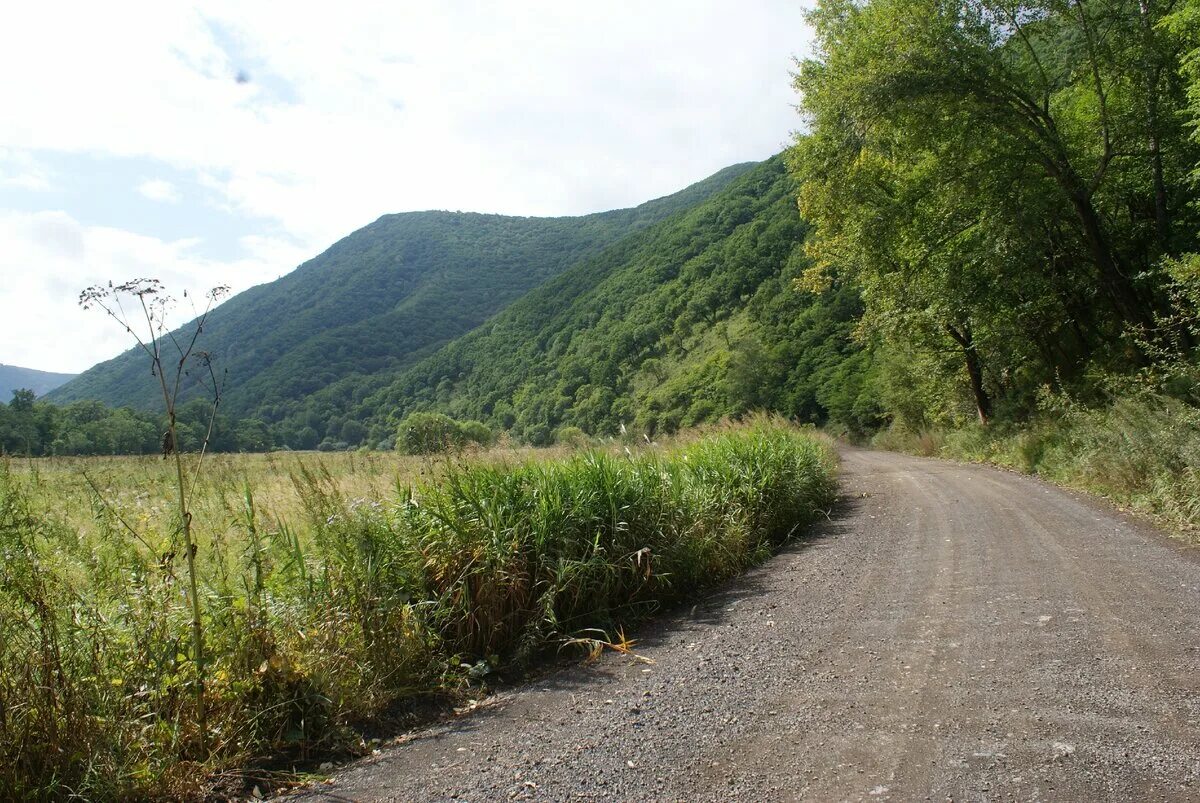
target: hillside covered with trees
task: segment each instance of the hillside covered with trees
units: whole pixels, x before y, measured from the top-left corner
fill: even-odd
[[[580,218],[522,219],[429,212],[385,217],[279,281],[242,294],[213,312],[205,346],[229,372],[228,391],[212,444],[219,449],[391,447],[413,413],[444,415],[534,444],[630,431],[647,436],[761,408],[865,438],[882,430],[908,437],[934,431],[979,431],[975,445],[1017,436],[1025,464],[1086,449],[1061,440],[1083,418],[1105,433],[1116,426],[1106,411],[1135,405],[1134,421],[1162,423],[1200,420],[1196,362],[1200,214],[1194,205],[1200,111],[1200,14],[1195,3],[952,4],[934,0],[823,1],[811,12],[815,46],[794,77],[804,129],[788,152],[756,166],[735,166],[677,195],[628,210]],[[151,409],[143,364],[129,354],[90,371],[50,396],[59,402],[86,398]],[[1186,445],[1145,442],[1139,452],[1174,455],[1155,472],[1187,470]],[[185,409],[195,421],[207,420],[202,399]],[[1089,440],[1091,452],[1117,449],[1100,437]],[[46,436],[42,451],[71,438]]]
[[[876,425],[878,412],[862,394],[866,362],[849,335],[859,310],[856,291],[836,287],[816,297],[795,293],[789,287],[808,264],[802,254],[806,228],[796,211],[794,184],[777,156],[697,207],[636,235],[582,263],[524,297],[476,331],[427,358],[383,390],[367,397],[353,414],[373,422],[376,433],[389,432],[397,418],[415,410],[437,410],[455,418],[478,419],[536,445],[551,442],[563,426],[595,435],[609,435],[631,426],[649,435],[766,407],[819,425],[830,421],[860,432]]]
[[[473,328],[530,289],[631,232],[640,230],[700,201],[750,167],[737,164],[675,194],[631,208],[578,217],[540,218],[449,212],[423,212],[388,215],[349,236],[279,280],[244,291],[211,312],[201,346],[228,375],[222,409],[232,417],[272,420],[286,415],[296,401],[344,377],[397,370]],[[155,409],[158,390],[139,349],[134,349],[112,360],[99,364],[51,394],[52,402],[95,400],[114,406]],[[198,389],[191,395],[186,388],[182,399],[205,395]]]

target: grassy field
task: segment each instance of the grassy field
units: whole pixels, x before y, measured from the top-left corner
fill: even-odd
[[[203,795],[214,777],[265,756],[309,757],[359,740],[354,727],[403,699],[477,686],[497,670],[513,671],[565,646],[599,647],[662,605],[685,598],[762,560],[832,503],[834,463],[829,448],[813,435],[765,420],[687,435],[677,442],[639,449],[616,444],[593,450],[497,450],[441,461],[375,453],[209,456],[195,483],[193,510],[205,656],[200,672],[191,644],[191,612],[171,472],[161,460],[146,458],[12,460],[0,469],[0,798],[192,797]]]

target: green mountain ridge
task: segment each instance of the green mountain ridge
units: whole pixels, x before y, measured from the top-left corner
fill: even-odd
[[[750,163],[731,166],[677,193],[630,208],[576,217],[540,218],[434,211],[387,215],[342,240],[282,278],[238,294],[212,311],[200,344],[228,374],[222,409],[232,417],[278,420],[294,413],[302,399],[346,377],[399,371],[475,327],[532,288],[632,232],[641,230],[701,201],[753,167]],[[86,399],[152,411],[161,403],[142,353],[133,349],[98,365],[52,392],[48,398],[57,404]],[[183,400],[197,395],[194,388],[185,390]]]
[[[840,287],[818,297],[791,291],[791,282],[806,265],[801,249],[806,229],[795,207],[795,187],[778,156],[758,166],[696,206],[626,238],[532,290],[482,326],[436,351],[383,387],[372,381],[342,384],[340,401],[321,393],[309,400],[308,416],[282,422],[285,441],[300,427],[329,422],[325,432],[335,434],[343,421],[368,421],[371,441],[387,438],[405,414],[436,410],[460,419],[478,419],[534,444],[548,443],[561,426],[576,426],[593,435],[614,434],[625,424],[652,434],[764,407],[814,423],[835,419],[848,426],[865,426],[877,414],[862,391],[868,361],[850,335],[861,308],[856,292]]]

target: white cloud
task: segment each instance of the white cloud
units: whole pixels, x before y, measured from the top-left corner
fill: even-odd
[[[160,278],[173,296],[199,298],[210,288],[224,283],[240,290],[278,277],[281,265],[295,265],[306,256],[304,251],[288,244],[264,239],[249,258],[224,262],[197,257],[194,239],[166,241],[113,228],[83,225],[63,211],[32,213],[0,212],[0,274],[4,279],[4,314],[0,334],[0,352],[10,364],[35,366],[44,370],[78,371],[134,345],[126,333],[98,312],[81,310],[77,303],[80,292],[87,286],[140,277]],[[177,323],[182,324],[191,317],[189,306],[180,306]]]
[[[0,186],[12,187],[39,192],[48,190],[52,188],[51,174],[49,170],[26,152],[12,150],[0,146]]]
[[[435,4],[386,0],[342,4],[336,14],[310,4],[214,0],[200,4],[137,2],[72,5],[70,26],[52,4],[25,3],[8,9],[0,34],[0,73],[26,79],[0,82],[0,148],[22,153],[58,152],[146,159],[148,176],[159,163],[215,191],[223,207],[279,236],[283,252],[298,254],[289,265],[266,271],[273,276],[386,212],[439,208],[530,214],[573,214],[629,205],[674,191],[732,162],[764,158],[783,146],[796,122],[789,76],[791,56],[807,49],[802,5],[783,0],[582,4],[545,0],[508,4],[482,4],[461,0]],[[168,201],[181,181],[142,184],[142,194]],[[0,286],[0,303],[11,307],[11,291]],[[0,322],[0,337],[10,339],[9,322]],[[18,362],[17,357],[0,350],[0,361]],[[174,264],[194,267],[179,251]],[[13,244],[0,238],[0,254]]]
[[[181,199],[179,192],[175,186],[169,182],[161,179],[151,179],[141,182],[136,188],[138,193],[151,200],[164,203],[178,203]]]

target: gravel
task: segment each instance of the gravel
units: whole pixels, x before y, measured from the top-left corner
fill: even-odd
[[[495,696],[469,714],[415,733],[288,799],[298,800],[689,800],[1200,800],[1200,552],[1095,502],[1017,474],[893,454],[844,450],[843,501],[829,523],[718,593],[641,629],[635,658],[612,654]]]

